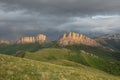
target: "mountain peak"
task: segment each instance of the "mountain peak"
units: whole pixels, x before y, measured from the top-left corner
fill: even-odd
[[[99,46],[101,45],[94,40],[82,34],[80,34],[73,32],[71,32],[67,34],[66,33],[62,35],[60,39],[59,40],[59,44],[63,46],[77,44],[81,44],[91,46]]]
[[[10,44],[10,41],[6,40],[0,40],[0,44]]]
[[[31,43],[35,43],[36,42],[40,44],[45,42],[46,40],[46,35],[40,34],[35,37],[24,37],[20,38],[17,42],[19,44]]]

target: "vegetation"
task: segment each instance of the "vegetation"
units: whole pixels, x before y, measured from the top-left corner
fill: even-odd
[[[0,53],[4,54],[13,55],[18,51],[25,51],[34,52],[39,50],[40,49],[45,48],[52,47],[53,43],[51,42],[52,43],[39,44],[35,43],[27,44],[18,44],[4,45],[6,44],[0,45]]]
[[[87,51],[81,50],[81,52],[79,53],[77,53],[71,50],[64,48],[45,48],[33,53],[34,52],[30,53],[32,52],[27,52],[25,53],[24,58],[26,58],[35,60],[48,62],[61,65],[67,66],[71,66],[71,65],[71,63],[67,63],[63,61],[70,61],[81,64],[92,67],[98,69],[102,70],[108,73],[115,75],[120,75],[120,62],[113,59],[112,60],[110,59],[103,58],[98,56],[91,53],[85,52]],[[72,65],[73,66],[75,67],[77,65]]]
[[[120,78],[120,77],[116,77],[101,71],[88,67],[87,67],[83,65],[71,62],[71,64],[74,64],[79,65],[79,68],[65,66],[52,64],[45,62],[37,61],[21,58],[14,57],[0,54],[0,80],[9,80],[7,79],[12,80],[119,80]]]
[[[112,48],[118,51],[120,51],[120,40],[118,39],[97,39],[98,42],[105,46],[111,47]]]
[[[6,54],[23,58],[20,60],[26,60],[24,58],[31,59],[30,61],[34,60],[39,61],[45,62],[57,65],[58,66],[72,67],[76,69],[81,69],[81,66],[83,69],[83,65],[87,66],[87,68],[89,67],[98,69],[108,73],[112,75],[119,76],[120,76],[120,52],[116,51],[110,51],[109,49],[105,49],[101,47],[93,47],[81,45],[74,45],[62,47],[56,44],[58,43],[55,42],[49,42],[51,43],[39,44],[23,44],[5,45],[0,45],[0,53],[5,54]],[[10,57],[11,59],[15,57]],[[16,57],[15,59],[17,59]],[[22,64],[21,62],[20,64]],[[81,65],[82,63],[82,67]],[[31,72],[30,70],[29,72]],[[69,78],[67,79],[69,80]]]

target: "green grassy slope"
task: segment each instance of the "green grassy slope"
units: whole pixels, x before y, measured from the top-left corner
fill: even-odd
[[[59,46],[58,46],[56,42],[49,42],[51,43],[40,44],[42,45],[36,44],[22,44],[16,45],[18,44],[10,45],[0,45],[0,53],[6,54],[13,55],[17,52],[20,51],[24,51],[24,52],[28,51],[31,52],[35,52],[41,49],[48,48],[64,48]],[[101,57],[108,58],[114,59],[112,58],[119,60],[120,62],[120,53],[115,51],[116,52],[112,52],[102,48],[97,47],[93,47],[82,45],[71,45],[73,46],[69,46],[63,47],[69,49],[75,52],[76,53],[80,53],[80,50],[84,50],[88,52],[96,55]]]
[[[4,54],[8,54],[11,55],[16,53],[16,52],[20,50],[33,52],[36,51],[42,47],[38,44],[26,44],[22,45],[24,44],[20,44],[16,45],[18,44],[14,44],[12,45],[0,45],[0,53]]]
[[[7,79],[12,80],[119,80],[120,78],[118,77],[113,76],[101,71],[91,68],[83,66],[84,65],[77,64],[80,65],[79,68],[70,67],[57,65],[44,62],[31,60],[22,58],[14,57],[0,54],[0,80],[9,80]]]
[[[76,53],[80,53],[80,50],[84,50],[88,52],[103,58],[110,59],[115,59],[120,61],[120,52],[114,51],[113,52],[108,49],[105,49],[101,47],[93,47],[82,45],[74,45],[70,46],[66,46],[65,48],[69,49],[76,52]]]
[[[58,46],[56,42],[50,42],[52,43],[47,43],[39,45],[40,44],[29,44],[9,45],[0,45],[0,53],[12,55],[16,55],[16,52],[21,52],[17,56],[40,61],[44,61],[52,63],[61,65],[70,66],[76,67],[77,66],[71,63],[72,62],[73,62],[86,65],[91,67],[99,69],[111,74],[116,75],[120,75],[120,53],[115,51],[116,52],[112,52],[109,50],[98,47],[93,47],[81,45],[74,45],[62,47]],[[90,54],[82,54],[82,50]],[[78,65],[77,67],[79,67]]]
[[[34,52],[30,53],[32,52],[26,52],[24,56],[24,58],[26,58],[40,61],[44,61],[56,64],[67,66],[71,66],[76,67],[76,65],[75,64],[71,64],[71,62],[73,62],[86,65],[94,68],[99,69],[114,75],[120,75],[120,62],[113,59],[113,60],[100,57],[90,53],[83,51],[85,52],[75,53],[75,52],[65,48],[45,48],[47,49],[42,49],[38,51],[33,53]],[[77,67],[79,67],[78,65]]]
[[[0,45],[0,53],[5,54],[12,55],[16,53],[16,52],[21,50],[24,51],[34,52],[39,50],[39,49],[52,47],[54,44],[53,42],[49,42],[51,43],[47,43],[41,44],[41,45],[36,43],[26,44],[16,44],[6,45],[2,44],[4,45]]]

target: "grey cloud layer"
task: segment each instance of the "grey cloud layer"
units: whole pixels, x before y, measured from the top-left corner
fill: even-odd
[[[77,14],[75,15],[86,15],[104,13],[104,14],[106,13],[107,14],[116,13],[116,14],[120,12],[120,1],[118,0],[0,0],[2,2],[5,4],[7,4],[3,6],[7,7],[8,10],[12,10],[13,8],[13,10],[17,8],[18,9],[26,9],[30,11],[36,11],[42,13],[51,14],[62,15],[60,14],[64,15],[62,14],[66,15],[65,14],[73,15]]]
[[[7,39],[11,37],[13,38],[17,38],[24,35],[35,35],[39,33],[43,33],[49,35],[47,36],[52,36],[52,38],[56,38],[57,36],[63,32],[75,31],[80,33],[91,32],[100,32],[104,33],[115,32],[119,32],[120,28],[120,15],[120,1],[118,0],[0,0],[0,38],[7,38]]]

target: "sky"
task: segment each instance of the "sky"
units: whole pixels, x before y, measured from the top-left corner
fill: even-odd
[[[76,32],[86,34],[102,34],[115,33],[119,33],[120,31],[120,0],[0,0],[0,39],[9,39],[14,40],[12,39],[17,39],[23,36],[35,36],[38,34],[44,34],[48,36],[50,40],[51,39],[56,39],[62,34],[66,32]]]

